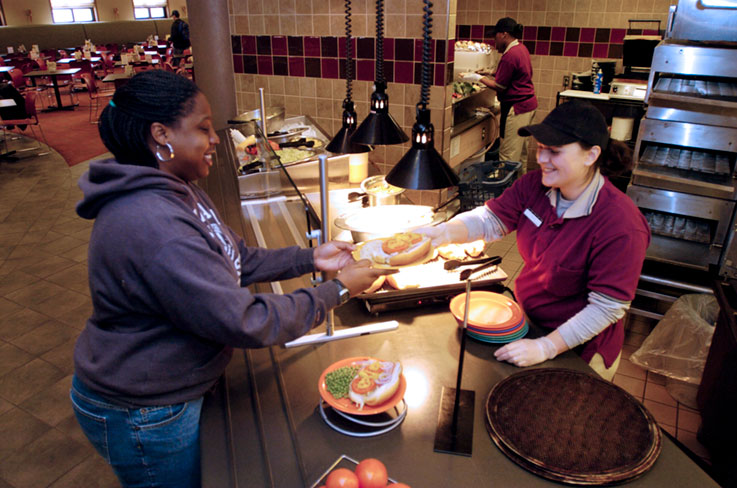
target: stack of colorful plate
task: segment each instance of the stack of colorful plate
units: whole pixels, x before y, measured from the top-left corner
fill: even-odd
[[[501,294],[484,291],[472,291],[470,301],[467,324],[467,332],[470,337],[483,342],[492,343],[507,343],[524,337],[529,330],[523,312],[517,303]],[[463,327],[465,308],[466,294],[464,293],[453,298],[450,303],[450,309],[460,326]]]

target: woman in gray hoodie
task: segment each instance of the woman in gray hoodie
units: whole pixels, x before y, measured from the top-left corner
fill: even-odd
[[[294,247],[272,250],[250,247],[222,221],[207,194],[192,182],[208,175],[218,138],[212,125],[209,101],[189,79],[161,70],[152,70],[137,75],[117,91],[102,113],[99,125],[100,136],[115,158],[94,162],[78,182],[85,196],[76,209],[81,217],[95,220],[89,246],[88,266],[93,312],[75,346],[75,374],[71,396],[77,419],[89,440],[114,469],[123,486],[192,487],[200,485],[199,418],[203,395],[213,387],[231,358],[233,347],[259,347],[287,342],[302,335],[324,320],[328,311],[366,288],[384,271],[370,268],[367,262],[353,262],[351,243],[329,242],[311,250]],[[247,284],[286,279],[317,270],[340,271],[340,279],[284,295],[250,293]]]

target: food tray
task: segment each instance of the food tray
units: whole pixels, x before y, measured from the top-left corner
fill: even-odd
[[[458,186],[458,192],[461,205],[461,211],[467,211],[482,205],[488,200],[497,197],[516,180],[522,164],[518,162],[506,161],[485,161],[479,163],[475,163],[463,169],[459,174],[460,182]]]
[[[492,439],[499,449],[513,461],[525,469],[543,478],[574,485],[606,485],[622,483],[639,477],[652,467],[660,454],[662,445],[661,433],[653,417],[642,404],[621,388],[592,374],[560,368],[538,368],[517,373],[506,378],[494,386],[488,395],[484,409],[486,424]]]
[[[438,258],[427,263],[406,269],[418,273],[426,273],[427,277],[422,280],[422,286],[400,290],[394,289],[387,284],[374,293],[362,293],[355,297],[363,302],[368,312],[377,314],[383,312],[433,304],[447,304],[453,297],[465,291],[465,282],[460,280],[460,272],[469,267],[465,265],[455,270],[447,271],[443,269],[444,259]],[[488,289],[500,293],[504,288],[502,283],[509,277],[498,265],[473,275],[473,290]]]

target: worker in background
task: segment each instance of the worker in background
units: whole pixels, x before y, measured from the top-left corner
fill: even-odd
[[[174,20],[171,27],[170,40],[172,43],[173,48],[172,53],[172,64],[174,67],[178,67],[182,58],[184,58],[184,51],[190,47],[189,31],[189,27],[187,23],[180,19],[180,15],[177,10],[173,10],[171,16]]]
[[[527,138],[518,134],[519,129],[531,124],[538,104],[535,94],[532,78],[533,74],[529,50],[517,40],[522,36],[523,26],[510,17],[499,19],[495,27],[495,46],[498,52],[502,54],[493,77],[488,77],[477,73],[467,72],[459,75],[463,81],[471,83],[481,83],[495,90],[501,105],[500,124],[500,136],[499,161],[522,161],[522,172],[525,172],[527,161]]]

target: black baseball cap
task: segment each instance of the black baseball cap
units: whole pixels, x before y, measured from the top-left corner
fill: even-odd
[[[548,114],[541,123],[520,128],[517,133],[521,136],[527,136],[532,135],[539,142],[548,146],[560,146],[576,142],[582,142],[590,146],[598,145],[604,150],[607,146],[609,139],[609,133],[606,121],[602,113],[591,104],[587,102],[573,100],[561,104]]]
[[[494,32],[497,33],[506,32],[510,33],[514,32],[517,28],[518,24],[514,19],[509,17],[505,17],[498,20],[494,28]]]

